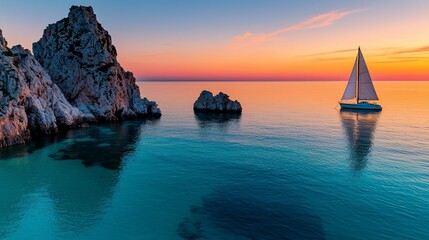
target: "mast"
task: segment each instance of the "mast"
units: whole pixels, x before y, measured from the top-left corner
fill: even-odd
[[[357,62],[356,75],[356,99],[358,105],[359,102],[359,69],[360,53],[360,45],[358,48]]]

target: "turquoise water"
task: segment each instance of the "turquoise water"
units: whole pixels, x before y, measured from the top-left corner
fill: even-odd
[[[0,150],[0,239],[215,239],[219,240],[300,239],[429,239],[429,90],[429,83],[375,82],[384,110],[377,114],[342,112],[335,105],[346,84],[342,82],[312,83],[274,82],[268,83],[140,83],[142,94],[158,101],[164,114],[160,120],[134,121],[96,126],[85,129],[73,130],[55,137],[36,139],[30,144]],[[193,102],[203,88],[214,92],[222,90],[241,101],[244,111],[242,115],[195,115],[192,110]]]

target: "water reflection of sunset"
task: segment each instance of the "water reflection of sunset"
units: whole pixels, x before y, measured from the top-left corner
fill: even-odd
[[[290,123],[295,124],[299,117],[299,125],[313,125],[322,128],[324,124],[331,126],[340,124],[337,114],[332,114],[332,111],[339,111],[338,103],[347,83],[343,82],[194,82],[182,82],[178,83],[170,82],[139,82],[141,93],[149,98],[158,97],[158,103],[161,107],[165,118],[167,114],[176,112],[178,109],[192,112],[192,105],[201,91],[205,89],[215,93],[222,91],[230,95],[231,99],[238,99],[243,107],[243,118],[250,117],[256,113],[260,116],[264,116],[264,119],[257,119],[257,121],[264,121],[268,123],[278,121],[284,122],[285,126]],[[390,133],[392,138],[397,137],[407,139],[408,136],[422,136],[420,140],[429,145],[429,140],[425,134],[429,134],[429,119],[426,111],[429,100],[429,82],[374,82],[380,101],[383,106],[382,117],[379,121],[379,125],[387,121],[396,128]],[[416,139],[408,139],[411,143]]]
[[[216,93],[220,91],[224,91],[230,95],[232,99],[238,99],[243,102],[244,108],[260,111],[266,110],[271,111],[280,107],[290,109],[314,109],[314,111],[319,111],[317,106],[322,107],[328,106],[334,108],[336,103],[340,100],[347,82],[341,82],[182,82],[178,83],[170,82],[159,83],[153,82],[140,82],[139,84],[143,95],[153,99],[157,96],[163,96],[159,99],[169,98],[173,98],[172,91],[178,93],[182,92],[185,95],[178,94],[184,98],[178,98],[175,94],[176,101],[194,101],[201,91],[205,89]],[[429,101],[429,82],[380,82],[373,82],[380,98],[380,103],[387,106],[387,109],[394,107],[396,114],[405,114],[410,104],[416,106],[416,104],[426,105]],[[164,104],[160,103],[160,105],[169,105],[174,103],[168,103]]]

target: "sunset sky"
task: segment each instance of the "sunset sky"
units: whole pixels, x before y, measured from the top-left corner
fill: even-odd
[[[10,46],[20,44],[31,50],[31,43],[37,41],[47,25],[66,17],[71,5],[92,5],[98,19],[109,32],[118,51],[119,61],[124,68],[133,72],[139,80],[342,80],[348,79],[359,45],[362,50],[374,80],[429,80],[429,1],[422,0],[406,1],[402,0],[358,1],[317,0],[310,1],[262,0],[226,0],[206,1],[196,0],[106,1],[65,1],[45,0],[33,1],[13,0],[1,1],[0,27]]]

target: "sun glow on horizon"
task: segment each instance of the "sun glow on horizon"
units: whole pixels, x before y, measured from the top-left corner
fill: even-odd
[[[393,80],[429,80],[429,36],[426,31],[429,21],[426,11],[429,7],[429,2],[425,1],[414,2],[412,6],[402,1],[364,1],[354,2],[333,0],[328,2],[311,1],[305,2],[275,0],[268,4],[257,1],[252,1],[245,4],[223,0],[213,3],[189,1],[179,2],[168,0],[169,6],[157,2],[131,1],[128,5],[112,1],[92,1],[82,0],[80,4],[92,5],[99,21],[110,34],[118,52],[118,58],[123,68],[134,73],[135,77],[140,80],[318,80],[347,80],[360,45],[374,81]],[[35,9],[24,16],[18,16],[11,11],[0,15],[1,28],[10,46],[20,44],[31,49],[31,44],[39,39],[46,26],[66,16],[68,9],[72,3],[58,1],[53,4],[47,0],[42,0],[38,3],[28,2],[28,8]],[[6,9],[19,9],[19,3],[9,2],[4,4]]]

